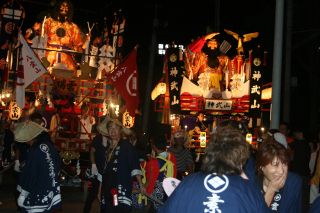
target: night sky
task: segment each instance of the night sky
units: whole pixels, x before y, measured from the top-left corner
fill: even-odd
[[[157,30],[158,40],[166,42],[174,41],[183,44],[188,44],[190,40],[206,34],[211,31],[221,31],[225,28],[229,29],[240,34],[257,31],[260,32],[259,40],[267,44],[269,49],[272,42],[274,19],[274,1],[260,0],[258,5],[256,0],[238,1],[220,0],[220,10],[216,11],[216,4],[214,0],[210,1],[202,1],[201,4],[191,3],[177,3],[177,1],[171,1],[165,0],[156,2],[154,1],[125,1],[121,0],[107,1],[92,0],[88,1],[72,1],[74,4],[74,22],[80,26],[83,31],[87,31],[86,22],[98,22],[99,26],[95,28],[97,30],[103,28],[103,17],[107,17],[109,23],[113,20],[113,10],[121,8],[127,19],[127,42],[134,43],[143,43],[148,42],[152,28],[152,24],[155,12],[156,10],[158,19]],[[21,2],[25,6],[27,14],[24,28],[28,27],[36,20],[41,20],[44,15],[53,7],[51,5],[57,0],[26,0]],[[216,20],[218,15],[220,20]],[[157,10],[154,8],[157,4]]]

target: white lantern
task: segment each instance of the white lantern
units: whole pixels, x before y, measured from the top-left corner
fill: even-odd
[[[16,102],[15,101],[11,101],[9,107],[9,118],[12,120],[17,120],[21,117],[22,111],[20,108],[21,107],[18,107]]]
[[[264,100],[268,100],[272,99],[272,87],[268,88],[262,90],[261,99]]]
[[[151,99],[154,100],[160,95],[163,94],[167,93],[166,92],[166,83],[161,82],[159,83],[158,83],[156,87],[153,90],[151,94]]]
[[[252,143],[252,138],[253,140],[252,135],[251,133],[247,133],[246,136],[246,142],[250,144]]]
[[[206,146],[206,132],[200,132],[199,141],[200,139],[200,146],[201,148],[205,148]]]
[[[132,128],[134,124],[134,117],[130,116],[129,112],[126,111],[123,115],[122,120],[123,126],[127,128]]]

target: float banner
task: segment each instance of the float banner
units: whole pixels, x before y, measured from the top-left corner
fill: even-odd
[[[262,76],[264,67],[262,62],[262,58],[256,50],[252,54],[252,64],[251,68],[250,85],[250,107],[249,111],[250,117],[257,118],[261,116],[261,98],[262,88],[261,90],[262,84]]]
[[[168,61],[167,68],[168,66],[167,72],[168,80],[169,84],[167,88],[169,88],[170,100],[170,112],[174,114],[179,114],[181,110],[180,105],[180,90],[182,83],[182,71],[184,66],[183,62],[179,56],[179,53],[183,50],[179,50],[179,48],[168,48],[166,53],[168,57]]]
[[[29,85],[34,81],[45,73],[47,73],[47,70],[43,65],[35,53],[30,47],[27,43],[22,34],[19,34],[19,40],[22,46],[20,59],[19,60],[19,64],[17,72],[16,89],[16,101],[19,108],[23,109],[25,104],[25,88]]]
[[[129,113],[133,116],[135,115],[135,111],[138,107],[139,106],[138,81],[137,65],[136,61],[137,55],[137,51],[135,47],[128,56],[123,62],[124,63],[119,64],[112,73],[107,73],[107,77],[111,82],[124,100],[125,100],[125,106]]]

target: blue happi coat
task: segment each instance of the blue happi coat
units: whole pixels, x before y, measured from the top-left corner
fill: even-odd
[[[52,212],[52,210],[57,209],[61,207],[61,197],[59,180],[60,162],[60,158],[53,144],[50,139],[49,133],[42,133],[37,137],[35,142],[31,146],[27,155],[27,158],[25,166],[22,169],[19,182],[17,189],[20,193],[27,194],[25,199],[23,203],[22,212]]]
[[[142,175],[139,162],[138,155],[131,143],[126,140],[121,139],[114,150],[111,158],[109,162],[107,163],[106,170],[103,176],[103,186],[102,209],[105,209],[101,212],[106,212],[110,211],[113,207],[112,206],[113,198],[111,194],[112,189],[117,189],[117,198],[120,206],[131,207],[132,203],[131,196],[132,191],[133,177],[137,175]]]
[[[247,180],[238,175],[224,175],[220,176],[213,174],[206,174],[199,172],[186,177],[178,186],[158,212],[163,213],[187,213],[204,212],[221,213],[225,212],[242,213],[257,212],[261,213],[270,211],[267,207],[262,195],[256,187]]]
[[[317,200],[316,198],[312,204],[311,204],[309,213],[319,213],[320,211],[320,197],[317,197]]]
[[[302,180],[300,176],[294,173],[288,171],[288,175],[284,186],[280,191],[275,193],[274,197],[270,205],[270,210],[272,210],[272,212],[278,212],[283,213],[281,212],[287,213],[285,212],[296,213],[301,213],[302,211]],[[260,180],[257,176],[256,183],[262,193],[262,187],[262,180]]]

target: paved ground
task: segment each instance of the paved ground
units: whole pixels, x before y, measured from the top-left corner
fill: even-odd
[[[0,185],[0,201],[3,203],[0,206],[0,213],[14,213],[18,212],[15,204],[14,195],[15,182],[14,173],[12,168],[7,171],[3,173],[2,179],[2,183]],[[76,187],[64,186],[60,189],[62,189],[62,193],[63,207],[62,212],[70,213],[81,213],[83,208],[84,202],[85,193],[82,187]],[[97,201],[93,203],[93,205],[91,213],[99,213],[99,205]]]

